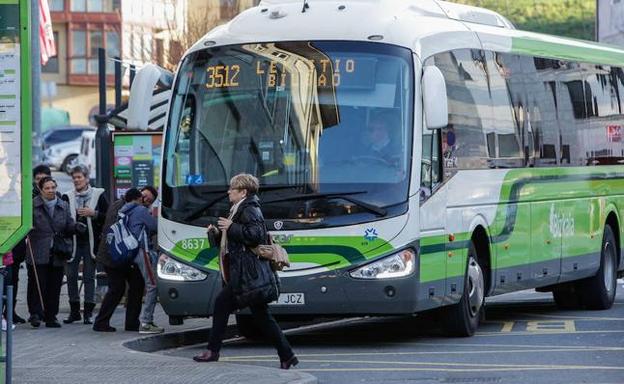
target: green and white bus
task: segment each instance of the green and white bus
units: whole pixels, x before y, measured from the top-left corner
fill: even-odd
[[[162,304],[174,325],[187,316],[210,316],[215,296],[222,286],[216,253],[206,240],[206,226],[229,211],[226,193],[230,177],[244,171],[259,177],[262,208],[273,240],[282,244],[290,255],[292,267],[280,273],[282,293],[271,309],[278,317],[411,314],[434,309],[443,312],[449,334],[471,336],[477,328],[485,297],[530,288],[551,292],[560,306],[608,309],[614,301],[617,276],[623,274],[624,198],[624,51],[594,43],[518,31],[503,17],[491,11],[434,0],[309,1],[263,0],[259,5],[240,14],[229,23],[211,31],[186,53],[176,73],[167,119],[161,178],[162,202],[159,223],[159,291]],[[243,312],[237,315],[242,334],[252,333],[248,316]]]

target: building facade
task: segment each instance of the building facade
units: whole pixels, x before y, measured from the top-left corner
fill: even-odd
[[[99,99],[98,84],[98,48],[104,48],[107,54],[108,105],[114,103],[114,57],[120,57],[125,71],[124,86],[128,85],[128,66],[132,64],[139,67],[145,63],[152,62],[173,70],[184,52],[191,44],[217,25],[225,23],[239,12],[257,4],[258,0],[48,0],[52,19],[52,27],[58,55],[50,59],[42,69],[42,101],[44,109],[43,126],[47,126],[45,108],[61,109],[69,113],[71,124],[93,124],[92,116],[98,112]]]

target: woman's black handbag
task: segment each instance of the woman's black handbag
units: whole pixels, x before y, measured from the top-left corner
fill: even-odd
[[[51,254],[63,260],[70,260],[72,256],[73,250],[73,245],[71,240],[65,237],[58,233],[55,233],[53,239],[53,244],[51,250]]]
[[[73,248],[73,244],[71,240],[55,230],[52,218],[44,206],[44,213],[49,222],[50,226],[54,233],[52,247],[50,251],[53,256],[57,257],[62,260],[69,260],[72,258]]]
[[[240,267],[237,273],[237,283],[233,287],[234,292],[237,304],[239,308],[266,304],[276,300],[279,295],[279,285],[278,278],[272,269],[269,260],[261,258],[249,251],[244,251],[237,255]]]

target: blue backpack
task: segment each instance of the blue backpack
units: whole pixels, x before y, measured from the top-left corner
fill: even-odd
[[[120,212],[117,214],[118,220],[114,223],[111,226],[106,233],[106,244],[113,264],[119,266],[119,265],[128,264],[134,259],[138,252],[139,248],[139,240],[131,232],[129,228],[129,220],[128,213],[133,210],[136,206],[125,212]]]

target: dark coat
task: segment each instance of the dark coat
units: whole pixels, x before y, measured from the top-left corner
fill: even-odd
[[[125,202],[124,199],[119,199],[112,203],[109,207],[106,213],[105,219],[102,228],[102,235],[98,247],[96,257],[96,261],[110,268],[114,268],[106,243],[105,234],[109,230],[111,226],[117,219],[117,215],[120,209],[124,206]]]
[[[259,199],[255,194],[246,198],[241,204],[232,219],[232,223],[227,232],[228,240],[228,260],[227,265],[229,272],[229,284],[234,292],[238,307],[245,307],[251,305],[256,305],[277,299],[278,287],[277,278],[272,271],[268,260],[258,258],[250,249],[262,244],[266,244],[267,233],[263,216],[260,208]]]
[[[64,201],[57,198],[57,202],[54,207],[53,224],[54,228],[50,227],[50,222],[47,216],[44,200],[41,196],[37,196],[33,201],[33,228],[29,234],[34,258],[36,264],[48,264],[51,258],[50,252],[55,231],[62,234],[70,241],[71,237],[75,232],[75,223],[71,216],[69,209],[69,205]],[[57,257],[52,257],[54,266],[63,266],[65,261]],[[32,264],[32,259],[28,253],[26,260],[27,264]]]

